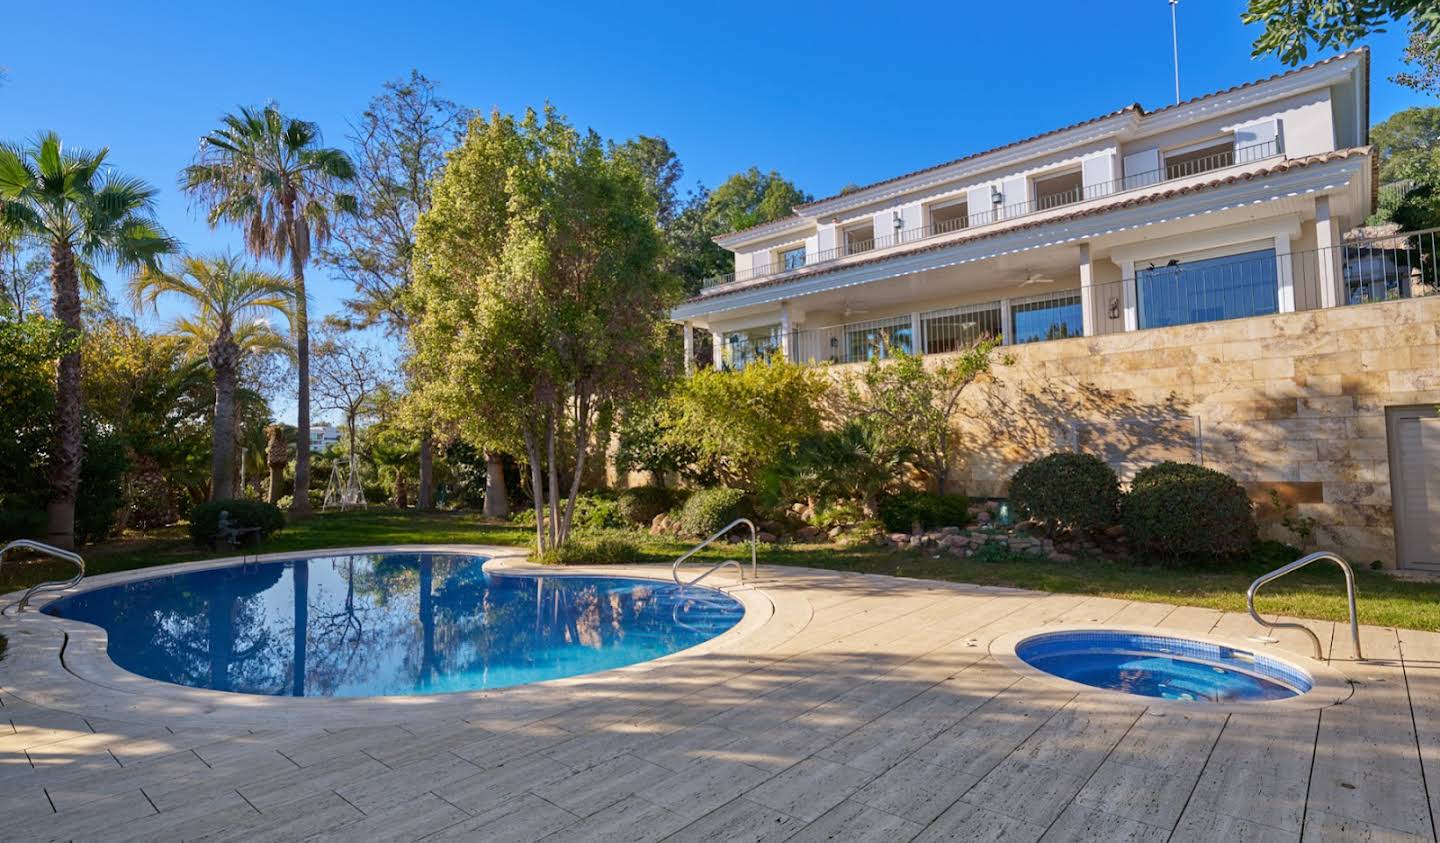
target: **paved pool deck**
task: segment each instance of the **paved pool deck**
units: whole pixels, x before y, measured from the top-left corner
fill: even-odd
[[[759,582],[736,590],[749,609],[743,626],[701,648],[647,664],[570,680],[457,696],[379,700],[286,700],[180,689],[130,677],[103,660],[103,643],[81,627],[34,613],[0,619],[11,650],[0,664],[0,815],[4,839],[213,840],[760,840],[1435,841],[1440,795],[1440,634],[1365,626],[1361,641],[1370,661],[1354,661],[1345,625],[1311,621],[1329,666],[1343,677],[1340,704],[1272,710],[1169,705],[1077,688],[1015,671],[990,653],[990,643],[1028,629],[1102,623],[1224,639],[1309,663],[1309,640],[1288,630],[1272,645],[1247,640],[1261,631],[1247,616],[1204,609],[762,565]],[[668,576],[668,570],[606,568],[605,572]],[[157,573],[95,577],[95,585]]]

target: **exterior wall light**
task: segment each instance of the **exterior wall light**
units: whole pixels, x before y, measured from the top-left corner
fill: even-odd
[[[999,205],[1004,201],[1004,195],[998,188],[992,185],[991,192],[991,198],[992,204]]]

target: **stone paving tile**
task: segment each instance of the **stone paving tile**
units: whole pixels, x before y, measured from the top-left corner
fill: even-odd
[[[545,756],[537,755],[515,760],[484,770],[477,770],[475,775],[431,788],[436,795],[472,814],[485,812],[508,799],[550,782],[572,775],[571,771],[561,763]]]
[[[1042,841],[1110,843],[1165,843],[1170,833],[1169,827],[1161,828],[1073,803],[1049,828]]]
[[[336,788],[337,794],[368,814],[405,803],[424,793],[470,777],[480,772],[479,768],[459,757],[447,754],[373,775],[368,778]]]
[[[107,829],[104,834],[107,843],[150,843],[161,840],[193,839],[207,833],[220,831],[231,826],[253,822],[262,815],[232,790],[227,792],[217,792],[187,803],[180,803],[138,820]]]
[[[1198,770],[1169,773],[1107,761],[1089,780],[1075,797],[1076,804],[1158,827],[1173,828],[1178,821],[1193,790]]]
[[[944,812],[915,838],[916,843],[932,843],[936,841],[965,841],[973,843],[1035,843],[1046,831],[1046,826],[1029,823],[1017,818],[983,808],[961,800]]]
[[[64,811],[83,803],[174,779],[201,773],[209,769],[199,757],[188,751],[171,756],[167,756],[115,771],[105,770],[72,778],[47,786],[45,791],[57,811]]]
[[[249,843],[282,843],[306,838],[363,819],[365,815],[332,791],[325,791],[282,803],[266,809],[257,817],[247,822],[235,824],[221,832],[204,837],[207,843],[229,843],[234,840]]]
[[[660,806],[688,818],[687,822],[701,817],[774,776],[774,772],[732,761],[701,759],[679,772],[670,780],[654,784],[641,791],[639,796]]]
[[[1225,841],[1229,843],[1294,843],[1299,837],[1298,830],[1286,830],[1240,818],[1216,813],[1212,811],[1187,809],[1175,829],[1170,839],[1171,843],[1210,843],[1214,841]]]
[[[974,777],[955,773],[951,770],[921,761],[913,756],[901,762],[850,796],[852,800],[923,825],[929,824],[948,809],[980,780]]]
[[[747,794],[747,799],[808,822],[813,821],[875,778],[876,774],[819,758],[811,758],[803,761],[767,781]]]
[[[754,843],[787,840],[806,825],[800,820],[742,797],[730,802],[676,832],[665,840],[677,843],[707,843],[718,840],[748,841]]]
[[[570,733],[548,727],[521,727],[517,732],[497,734],[453,746],[448,751],[483,769],[497,767],[513,760],[536,754],[542,750],[572,737]]]
[[[398,726],[382,726],[378,727],[366,727],[344,728],[291,742],[280,742],[276,748],[302,768],[373,746],[385,740],[403,740],[413,736]]]
[[[450,840],[483,840],[487,843],[507,843],[511,841],[533,841],[581,822],[581,818],[533,794],[522,794],[487,810],[469,817],[421,839],[427,841]]]
[[[1039,825],[1048,827],[1061,814],[1085,783],[1085,779],[1023,758],[1011,757],[1000,764],[964,795],[963,801]]]
[[[581,772],[532,786],[530,790],[536,795],[574,815],[586,817],[638,793],[646,788],[672,779],[676,774],[665,768],[632,756],[623,755],[600,763]]]
[[[571,826],[541,839],[551,843],[570,841],[577,843],[646,843],[662,839],[686,825],[688,820],[682,816],[638,796],[632,796]]]
[[[1309,810],[1306,816],[1306,823],[1302,839],[1303,843],[1333,843],[1337,841],[1354,841],[1366,843],[1420,843],[1427,840],[1433,841],[1434,837],[1417,835],[1378,824],[1317,810]]]
[[[366,814],[364,819],[338,826],[307,839],[316,843],[355,843],[360,840],[369,843],[381,843],[385,841],[412,841],[449,827],[467,818],[467,813],[429,792],[419,795]]]
[[[6,834],[17,840],[48,840],[97,839],[121,824],[157,813],[142,791],[136,789],[88,802],[59,813],[47,812],[22,818],[10,813],[5,814]]]
[[[913,837],[921,830],[921,826],[891,814],[871,808],[860,803],[848,800],[841,803],[807,826],[790,839],[798,843],[839,840],[860,843],[871,841],[878,843],[907,840]]]
[[[337,756],[305,768],[294,769],[271,775],[238,786],[239,793],[263,812],[269,813],[273,808],[333,790],[338,787],[384,773],[389,769],[360,751],[345,755]]]

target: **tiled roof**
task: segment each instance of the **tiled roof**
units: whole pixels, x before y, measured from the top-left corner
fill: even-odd
[[[1035,219],[1010,226],[998,225],[994,230],[965,237],[942,240],[915,248],[881,252],[873,257],[848,263],[819,264],[810,272],[802,271],[753,284],[703,293],[688,300],[694,302],[704,301],[730,294],[758,289],[792,281],[879,262],[896,256],[917,254],[1056,223],[1066,222],[1118,209],[1149,204],[1178,196],[1252,180],[1314,165],[1368,155],[1373,147],[1364,146],[1339,150],[1278,162],[1269,167],[1202,182],[1128,196],[1120,200],[1066,214]]]
[[[1135,113],[1141,116],[1148,116],[1191,105],[1212,98],[1231,94],[1301,73],[1357,55],[1365,56],[1368,64],[1368,48],[1361,47],[1301,67],[1192,98],[1179,103],[1148,111],[1140,103],[1133,103],[1117,110],[1052,130],[910,172],[854,188],[850,192],[863,191],[945,168],[950,166],[1082,127],[1127,113]],[[777,220],[718,235],[726,238],[774,225],[782,220]],[[838,193],[795,206],[797,211],[847,195]]]

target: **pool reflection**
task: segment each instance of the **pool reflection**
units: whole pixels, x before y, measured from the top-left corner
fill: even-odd
[[[693,590],[683,594],[667,583],[604,577],[489,575],[482,570],[483,558],[448,554],[339,555],[303,561],[230,567],[154,579],[80,594],[51,604],[45,611],[107,629],[110,658],[123,668],[148,677],[187,686],[272,695],[331,696],[432,693],[500,687],[586,673],[642,661],[692,646],[733,626],[744,611],[735,600],[715,592]]]

